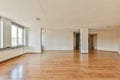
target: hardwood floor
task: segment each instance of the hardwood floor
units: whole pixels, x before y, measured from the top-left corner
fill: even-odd
[[[88,54],[81,54],[78,52],[77,51],[75,52],[64,51],[64,52],[57,51],[55,52],[45,52],[42,54],[27,54],[16,58],[6,62],[2,63],[0,63],[0,80],[120,80],[120,57],[117,53],[111,52],[102,52],[92,51]]]

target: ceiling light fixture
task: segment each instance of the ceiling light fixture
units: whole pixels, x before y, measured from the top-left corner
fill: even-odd
[[[39,19],[41,18],[36,18],[37,21],[41,20]]]

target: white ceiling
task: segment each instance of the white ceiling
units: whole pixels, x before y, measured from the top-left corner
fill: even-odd
[[[82,27],[86,27],[94,29],[107,29],[117,27],[120,25],[120,0],[0,0],[0,15],[11,19],[16,22],[25,26],[32,27],[39,27],[48,28],[67,29],[78,29]],[[40,21],[36,21],[36,18],[39,17],[42,19]]]

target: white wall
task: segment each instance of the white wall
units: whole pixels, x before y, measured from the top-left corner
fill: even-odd
[[[120,55],[120,28],[116,29],[118,30],[118,51]]]
[[[31,27],[33,28],[29,28],[28,31],[28,52],[41,52],[41,28],[37,27]]]
[[[118,41],[117,30],[110,30],[108,31],[104,31],[98,32],[97,36],[98,34],[97,39],[97,43],[98,41],[97,46],[98,50],[112,51],[118,51]]]
[[[7,50],[0,51],[0,62],[5,61],[3,60],[7,60],[14,57],[24,54],[24,48],[22,47],[23,48],[19,48]]]
[[[67,31],[62,31],[56,30],[58,31],[52,30],[42,30],[42,46],[44,50],[73,50],[73,32]]]

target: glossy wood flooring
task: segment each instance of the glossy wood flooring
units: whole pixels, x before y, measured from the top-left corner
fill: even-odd
[[[42,54],[27,54],[16,58],[3,63],[0,63],[0,80],[120,80],[120,57],[117,53],[109,52],[94,52],[92,51],[88,54],[81,54],[78,52],[63,51],[60,51],[56,52],[45,52]]]

